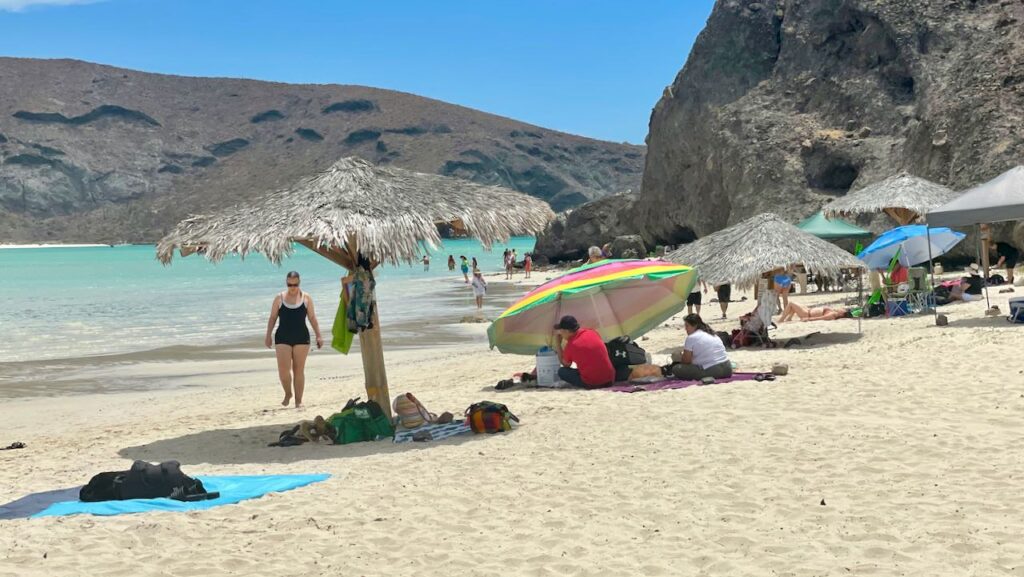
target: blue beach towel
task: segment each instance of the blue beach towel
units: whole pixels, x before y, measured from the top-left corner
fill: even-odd
[[[54,503],[42,511],[31,515],[31,518],[80,514],[88,514],[105,516],[152,511],[182,511],[201,510],[260,497],[268,493],[286,491],[325,480],[330,477],[329,473],[303,475],[237,476],[198,476],[208,492],[220,492],[220,497],[206,501],[184,502],[166,498],[95,502],[91,503],[74,500]],[[73,489],[73,495],[77,495],[77,489]]]

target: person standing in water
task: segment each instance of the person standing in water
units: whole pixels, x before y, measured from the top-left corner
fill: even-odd
[[[481,272],[477,269],[474,269],[473,274],[473,278],[471,284],[474,294],[477,310],[482,309],[483,299],[486,293],[487,284],[483,277]]]
[[[456,263],[453,255],[449,255],[448,260],[448,267],[449,271],[454,271],[456,267]]]
[[[460,255],[460,265],[461,271],[464,276],[464,282],[468,284],[470,282],[468,272],[469,274],[469,264],[467,259],[464,255]]]
[[[423,257],[422,262],[424,266],[424,271],[429,271],[430,261],[430,256],[425,254]]]
[[[527,252],[524,257],[524,264],[525,278],[527,279],[531,278],[532,264],[532,253]]]
[[[265,339],[266,348],[275,348],[280,381],[285,394],[282,406],[287,406],[294,396],[295,408],[301,408],[304,389],[304,369],[310,346],[310,334],[306,324],[307,317],[315,333],[317,349],[322,348],[323,342],[311,297],[300,290],[300,274],[291,270],[286,277],[286,290],[275,297],[269,319]]]

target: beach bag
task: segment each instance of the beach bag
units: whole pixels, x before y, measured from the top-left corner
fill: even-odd
[[[881,317],[886,315],[886,306],[883,300],[878,302],[873,302],[868,304],[866,317],[870,318]]]
[[[349,401],[343,410],[330,416],[327,420],[336,432],[335,444],[347,444],[357,442],[373,441],[394,436],[394,429],[389,418],[385,415],[379,404],[374,401],[361,402],[356,398]]]
[[[136,460],[129,471],[101,473],[93,477],[87,485],[80,490],[79,499],[84,502],[116,500],[160,498],[169,498],[185,501],[191,497],[207,493],[201,482],[184,474],[178,461],[168,461],[156,464]]]
[[[413,429],[436,420],[436,415],[431,414],[422,404],[419,400],[410,393],[406,393],[396,397],[393,402],[393,410],[396,419],[396,423],[407,429]]]
[[[754,335],[749,331],[741,329],[734,329],[731,334],[731,348],[741,348],[752,344]]]
[[[645,364],[647,361],[647,355],[645,350],[638,345],[627,336],[622,336],[611,340],[606,343],[606,348],[613,366],[618,367]]]
[[[467,422],[474,433],[495,433],[512,430],[512,421],[518,423],[519,419],[503,404],[487,401],[483,401],[472,405],[465,411]]]

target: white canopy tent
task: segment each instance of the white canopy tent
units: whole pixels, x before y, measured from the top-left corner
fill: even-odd
[[[989,181],[966,191],[953,200],[928,212],[925,217],[930,227],[962,227],[1015,220],[1024,220],[1024,165],[1019,165]]]
[[[929,227],[968,227],[974,225],[980,226],[992,223],[1016,220],[1024,220],[1024,165],[1018,165],[989,181],[966,191],[953,200],[928,212],[925,217]],[[988,249],[986,237],[982,235],[984,245],[980,256],[984,267],[985,289],[986,301],[988,301]]]

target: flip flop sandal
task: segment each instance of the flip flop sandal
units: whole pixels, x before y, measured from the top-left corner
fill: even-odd
[[[435,421],[436,424],[448,424],[452,422],[454,418],[453,414],[446,411],[441,414]]]
[[[26,447],[25,443],[21,442],[14,442],[8,446],[1,449],[0,450],[8,450],[21,449]]]

